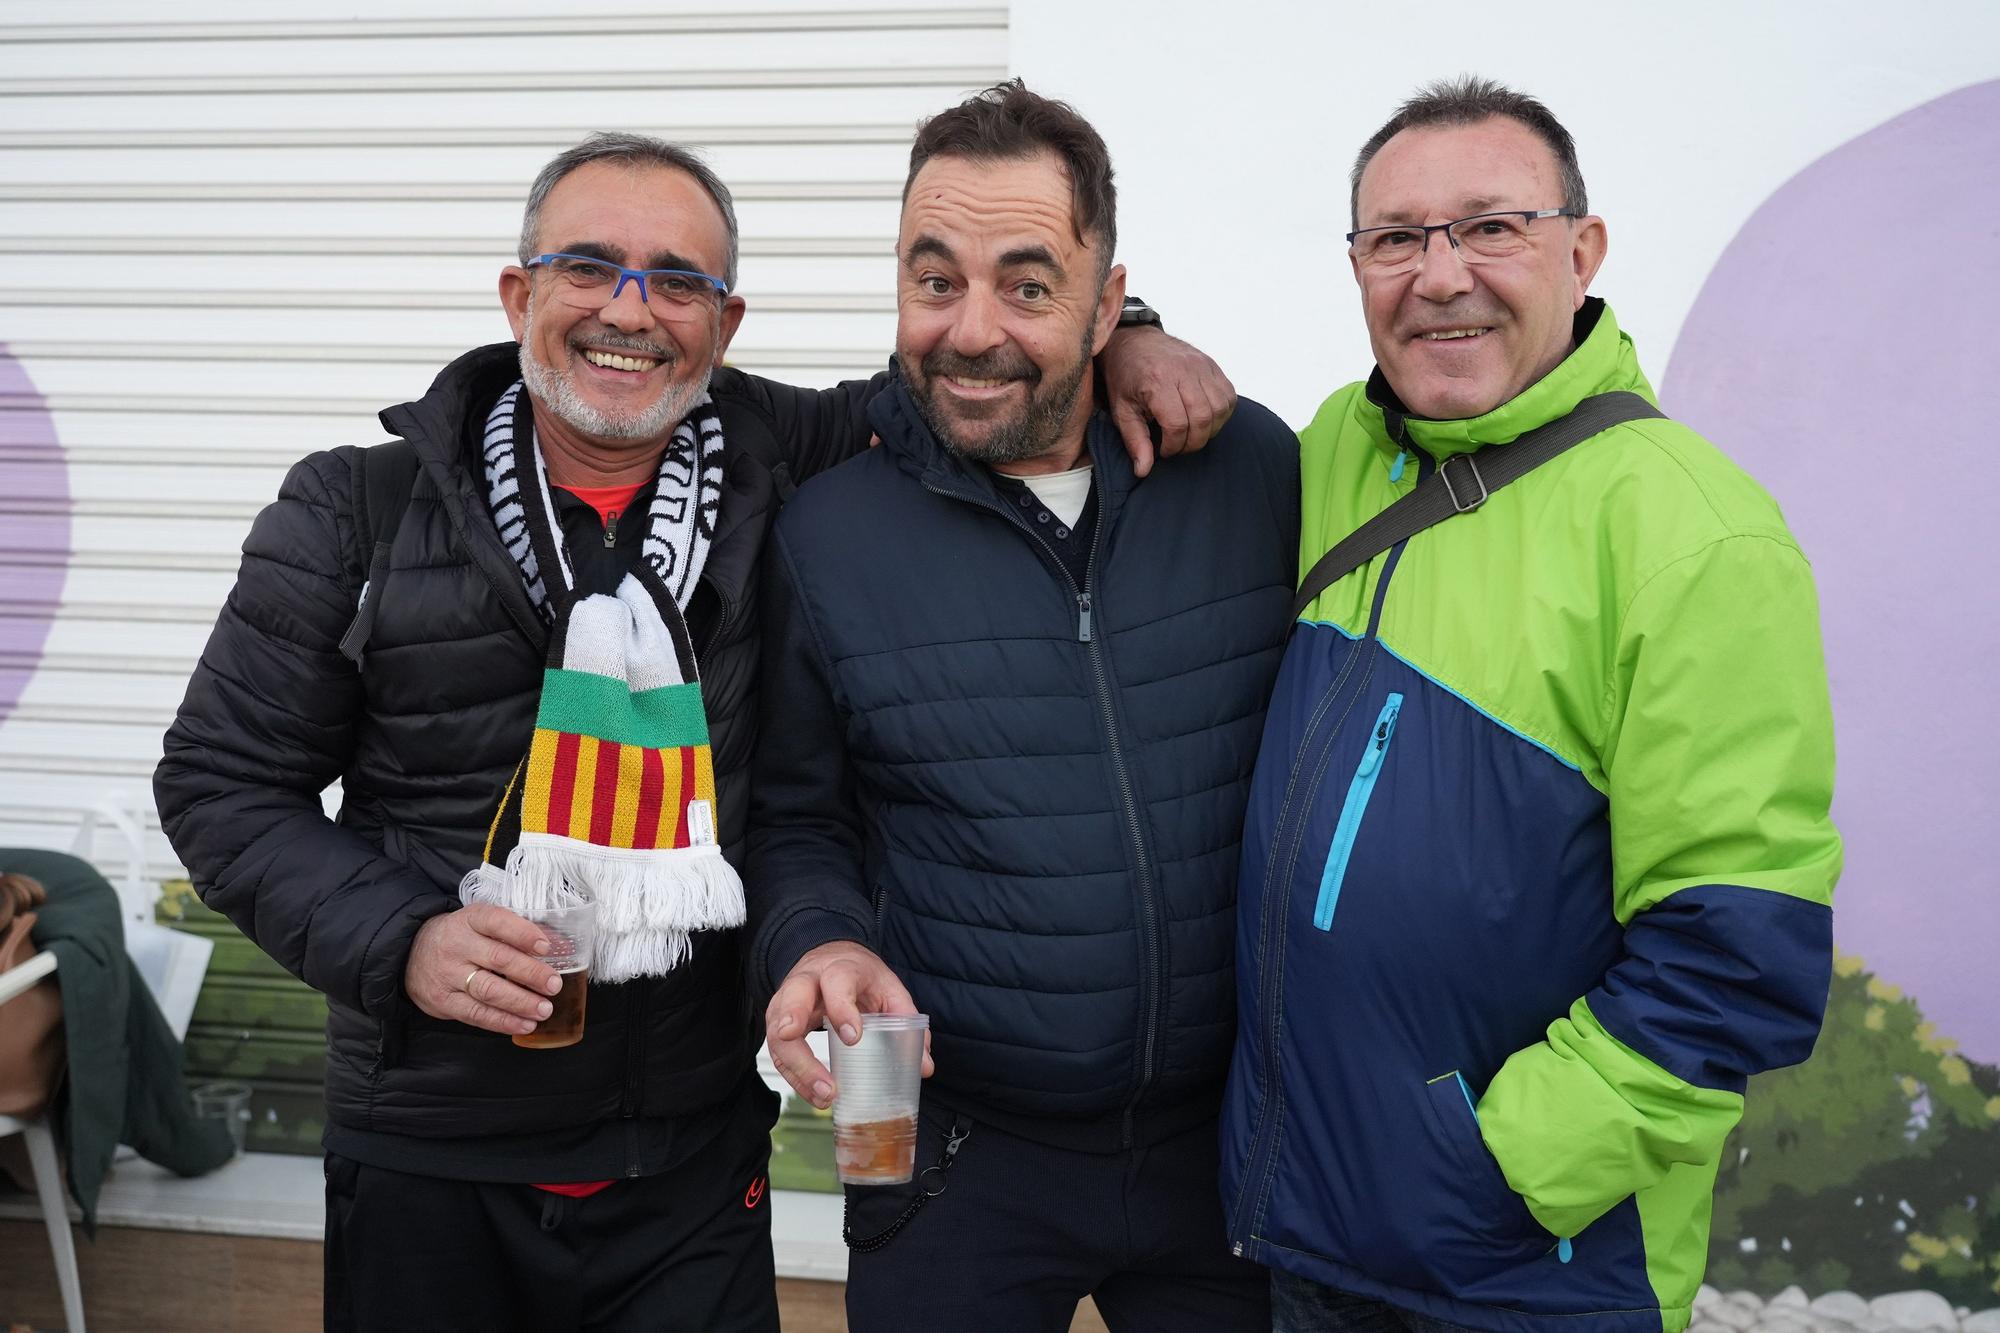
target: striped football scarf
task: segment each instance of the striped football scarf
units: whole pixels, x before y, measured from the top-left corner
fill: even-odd
[[[723,444],[720,421],[705,397],[679,426],[664,452],[639,563],[612,595],[577,596],[529,406],[518,382],[497,403],[487,422],[485,461],[493,516],[533,599],[553,625],[533,739],[495,820],[496,832],[513,807],[521,832],[503,867],[492,864],[494,838],[489,836],[486,860],[461,884],[461,898],[525,911],[592,901],[598,908],[593,976],[608,983],[664,974],[690,956],[692,931],[736,927],[746,919],[741,881],[722,856],[717,835],[713,762],[695,657],[682,612],[706,559],[721,489]]]

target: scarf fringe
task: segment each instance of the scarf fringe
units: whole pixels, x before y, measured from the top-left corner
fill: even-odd
[[[599,944],[599,951],[593,963],[592,978],[608,983],[665,975],[690,957],[692,952],[692,937],[685,931],[642,931]]]
[[[546,834],[524,833],[503,868],[484,863],[461,881],[460,896],[466,902],[485,901],[519,912],[595,902],[597,938],[592,967],[593,977],[609,982],[663,975],[686,960],[692,951],[691,932],[739,927],[747,920],[742,880],[715,846],[638,850],[603,847]]]

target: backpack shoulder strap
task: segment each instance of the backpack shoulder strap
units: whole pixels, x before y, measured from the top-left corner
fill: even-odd
[[[1376,556],[1430,526],[1481,507],[1491,494],[1588,438],[1623,422],[1666,416],[1637,393],[1618,391],[1586,398],[1569,413],[1504,444],[1449,458],[1407,494],[1367,520],[1323,555],[1307,573],[1293,602],[1292,619],[1297,620],[1323,591]]]
[[[360,567],[365,571],[355,616],[339,644],[341,653],[359,666],[372,627],[381,586],[388,572],[390,550],[413,490],[418,464],[413,444],[401,439],[354,451],[351,458],[354,522]]]

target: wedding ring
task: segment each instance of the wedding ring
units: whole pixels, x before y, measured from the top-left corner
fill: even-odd
[[[470,990],[473,980],[478,976],[482,969],[475,967],[468,975],[461,989],[470,995]]]

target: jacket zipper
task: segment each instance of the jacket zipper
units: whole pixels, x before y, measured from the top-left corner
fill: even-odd
[[[1280,1001],[1282,961],[1281,932],[1296,862],[1296,846],[1290,857],[1275,857],[1267,864],[1260,927],[1260,955],[1265,961],[1259,987],[1259,1025],[1264,1038],[1263,1067],[1266,1079],[1276,1079],[1279,1059],[1279,1028],[1275,1017]],[[1232,1254],[1242,1258],[1259,1201],[1265,1193],[1267,1177],[1276,1170],[1275,1088],[1261,1089],[1246,1166],[1239,1184],[1229,1230]],[[1362,673],[1356,695],[1372,676],[1374,652],[1380,649],[1376,636],[1386,596],[1405,543],[1391,549],[1372,607],[1366,635],[1347,659],[1310,720],[1292,768],[1291,781],[1297,783],[1313,746],[1314,733],[1334,704],[1368,647],[1369,669]],[[1303,827],[1305,807],[1316,797],[1319,783],[1315,776],[1297,798],[1290,793],[1281,805],[1273,839],[1274,848],[1281,844],[1287,823],[1294,820]],[[1419,483],[1435,466],[1428,453],[1409,445],[1406,428],[1397,430],[1395,443],[1417,460]],[[1273,873],[1282,862],[1286,871],[1281,880]],[[1339,731],[1338,724],[1327,740],[1328,750]]]
[[[603,544],[606,549],[615,549],[618,524],[622,511],[612,510],[605,513],[605,520],[603,538]]]
[[[1401,693],[1391,693],[1384,704],[1352,778],[1337,824],[1322,877],[1314,914],[1314,926],[1323,931],[1330,930],[1338,899],[1357,836],[1395,728],[1404,697]]]
[[[1145,970],[1141,980],[1142,1010],[1140,1076],[1123,1113],[1120,1146],[1130,1147],[1134,1141],[1133,1124],[1136,1107],[1154,1077],[1160,1007],[1162,1003],[1161,944],[1150,854],[1118,728],[1114,701],[1102,641],[1095,635],[1093,581],[1108,522],[1102,502],[1081,589],[1052,546],[1005,507],[978,493],[945,489],[925,479],[924,488],[940,496],[967,501],[997,514],[1035,541],[1069,588],[1077,609],[1077,641],[1088,648],[1120,800],[1135,859],[1141,933],[1145,954]]]
[[[722,637],[729,624],[732,611],[731,604],[718,585],[704,574],[698,581],[707,584],[715,592],[718,610],[713,626],[696,651],[697,670],[705,671],[709,664],[709,656],[722,641]]]
[[[1282,803],[1272,837],[1273,853],[1265,869],[1258,956],[1264,962],[1259,976],[1257,1017],[1262,1041],[1262,1066],[1274,1085],[1261,1089],[1252,1130],[1250,1153],[1234,1205],[1230,1235],[1249,1236],[1264,1189],[1263,1179],[1274,1167],[1276,1131],[1271,1127],[1281,1113],[1281,1091],[1274,1078],[1280,1060],[1279,1027],[1274,1018],[1281,1000],[1285,921],[1290,902],[1289,893],[1308,809],[1320,786],[1320,773],[1353,705],[1372,678],[1374,664],[1371,646],[1360,642],[1347,658],[1308,721],[1287,782],[1294,789]],[[1240,1258],[1245,1251],[1242,1239],[1232,1241],[1232,1252]],[[1323,736],[1320,731],[1330,716],[1337,719]]]
[[[648,1010],[647,986],[632,987],[631,1001],[634,1011],[628,1015],[627,1081],[619,1115],[630,1120],[638,1115],[642,1109],[643,1085],[644,1035],[647,1026]],[[628,1149],[625,1175],[629,1178],[640,1176],[642,1169],[634,1135],[628,1134]]]

